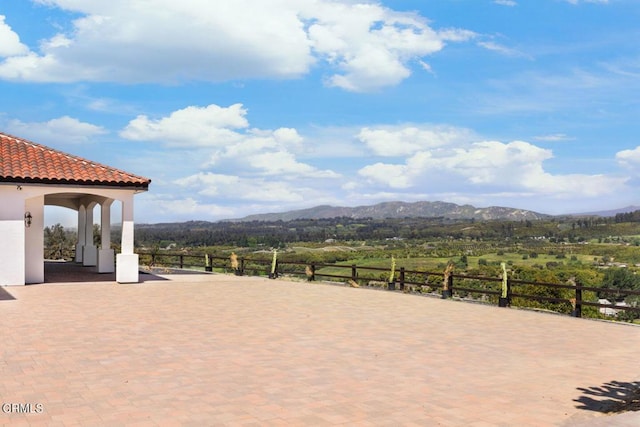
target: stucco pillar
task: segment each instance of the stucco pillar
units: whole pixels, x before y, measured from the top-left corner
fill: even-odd
[[[25,228],[23,218],[17,219],[0,218],[0,236],[2,236],[2,245],[0,245],[0,286],[11,285],[25,285]]]
[[[83,249],[85,244],[86,220],[86,210],[84,205],[81,205],[78,209],[78,218],[77,229],[78,241],[76,245],[75,262],[79,263],[83,263]]]
[[[93,211],[96,204],[95,202],[91,202],[86,208],[85,225],[85,244],[83,250],[83,261],[82,259],[83,266],[97,266],[97,248],[94,244],[93,239]]]
[[[111,232],[110,228],[111,218],[111,206],[113,202],[113,199],[106,199],[101,205],[101,247],[98,253],[98,273],[111,273],[115,271],[115,262],[114,251],[111,247]]]
[[[39,197],[30,198],[25,201],[25,215],[30,214],[31,218],[30,225],[27,224],[27,220],[24,221],[25,233],[25,282],[30,284],[33,283],[44,283],[44,196],[37,196]]]
[[[24,196],[20,186],[6,185],[0,185],[0,198],[2,202],[0,206],[0,285],[25,285],[25,235],[24,212],[25,205]]]
[[[116,256],[116,280],[120,283],[135,283],[139,282],[139,265],[138,254],[134,254],[134,247],[133,194],[132,194],[122,200],[122,225],[121,248],[121,253]]]

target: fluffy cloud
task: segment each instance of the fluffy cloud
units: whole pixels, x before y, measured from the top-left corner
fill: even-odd
[[[407,62],[412,59],[417,59],[436,52],[443,48],[445,40],[453,40],[462,41],[472,37],[473,33],[461,30],[450,30],[441,34],[432,29],[423,17],[410,13],[399,13],[375,4],[343,4],[336,2],[320,2],[306,17],[314,22],[309,26],[308,35],[315,52],[342,71],[327,78],[328,85],[352,91],[365,91],[396,84],[412,74]]]
[[[38,0],[43,4],[77,13],[81,16],[73,21],[73,32],[56,34],[40,43],[38,49],[29,50],[19,43],[17,36],[0,20],[0,43],[0,52],[8,57],[0,65],[0,78],[12,80],[66,82],[78,81],[151,82],[179,82],[185,80],[220,81],[253,78],[295,78],[308,73],[315,64],[327,65],[326,84],[351,91],[369,91],[399,83],[411,74],[411,62],[444,49],[445,42],[467,40],[475,36],[471,31],[452,29],[437,31],[432,29],[424,18],[415,13],[397,12],[383,6],[364,2],[318,0],[265,1],[259,0],[186,0],[178,2],[170,0],[151,0],[144,2],[85,0]]]
[[[468,192],[524,194],[557,197],[597,197],[623,187],[628,179],[599,175],[568,174],[562,175],[554,175],[544,171],[543,162],[552,157],[552,152],[523,141],[515,141],[507,143],[495,141],[483,141],[456,147],[417,152],[406,159],[405,163],[395,164],[378,163],[361,168],[358,173],[372,185],[382,188],[423,191],[427,189],[440,192]]]
[[[161,143],[170,148],[196,149],[201,151],[203,160],[199,167],[238,171],[265,176],[278,176],[283,179],[314,178],[339,178],[340,175],[330,170],[320,170],[315,167],[297,160],[295,153],[303,148],[303,139],[294,128],[281,128],[274,130],[265,130],[250,128],[246,117],[247,111],[240,103],[225,107],[212,104],[205,107],[192,106],[172,112],[166,117],[151,119],[143,114],[130,122],[120,133],[123,138],[139,141],[152,141]]]
[[[155,192],[151,192],[142,194],[136,197],[136,221],[143,222],[153,222],[174,221],[178,218],[185,219],[229,218],[234,217],[236,211],[232,208],[222,206],[217,203],[209,203],[199,199],[190,196],[182,197],[177,197],[172,194],[159,194]],[[160,205],[163,209],[157,209]],[[154,213],[149,216],[150,212]]]
[[[5,23],[5,16],[0,14],[0,57],[5,57],[24,54],[28,52],[28,47],[21,43],[18,35],[12,30],[10,26]]]
[[[15,119],[7,122],[5,126],[10,133],[42,143],[69,144],[83,144],[90,143],[94,137],[108,133],[104,128],[88,123],[79,121],[79,120],[68,116],[64,116],[44,122],[24,122]]]
[[[133,140],[158,141],[177,146],[206,146],[221,147],[238,142],[243,137],[234,130],[248,127],[248,123],[245,117],[247,112],[241,104],[235,104],[228,107],[222,107],[212,104],[206,107],[198,107],[192,106],[173,112],[167,117],[159,119],[151,119],[144,114],[131,121],[121,133],[122,137]]]
[[[175,185],[192,190],[196,189],[199,195],[209,198],[215,198],[219,201],[243,201],[267,203],[276,202],[286,204],[302,202],[306,199],[305,195],[316,193],[308,187],[297,186],[283,181],[275,181],[258,178],[219,174],[208,172],[202,172],[174,181]]]
[[[640,145],[634,149],[626,150],[621,151],[616,154],[616,160],[624,167],[633,169],[640,168]]]
[[[465,129],[439,126],[430,127],[404,126],[397,126],[393,127],[381,127],[373,128],[365,127],[357,134],[356,138],[363,143],[378,156],[404,156],[409,155],[421,150],[445,146],[470,139],[471,132]]]

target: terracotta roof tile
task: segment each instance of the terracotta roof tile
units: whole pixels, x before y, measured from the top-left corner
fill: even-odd
[[[151,180],[75,156],[29,141],[6,134],[0,132],[0,182],[44,183],[55,184],[100,185],[127,187],[139,187],[147,189]]]

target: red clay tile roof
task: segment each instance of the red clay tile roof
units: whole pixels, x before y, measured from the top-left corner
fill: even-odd
[[[135,187],[147,189],[151,179],[138,176],[107,166],[55,150],[48,147],[6,134],[0,132],[0,182],[90,185],[101,185],[123,187]]]

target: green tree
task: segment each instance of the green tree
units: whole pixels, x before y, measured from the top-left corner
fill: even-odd
[[[70,256],[75,240],[73,234],[65,230],[63,226],[58,223],[51,227],[47,226],[44,230],[44,256],[48,259],[64,259]]]
[[[605,271],[601,287],[616,290],[613,292],[601,291],[598,296],[601,298],[605,298],[616,301],[623,301],[629,294],[625,293],[624,290],[640,290],[640,278],[633,272],[626,268],[612,268]]]

